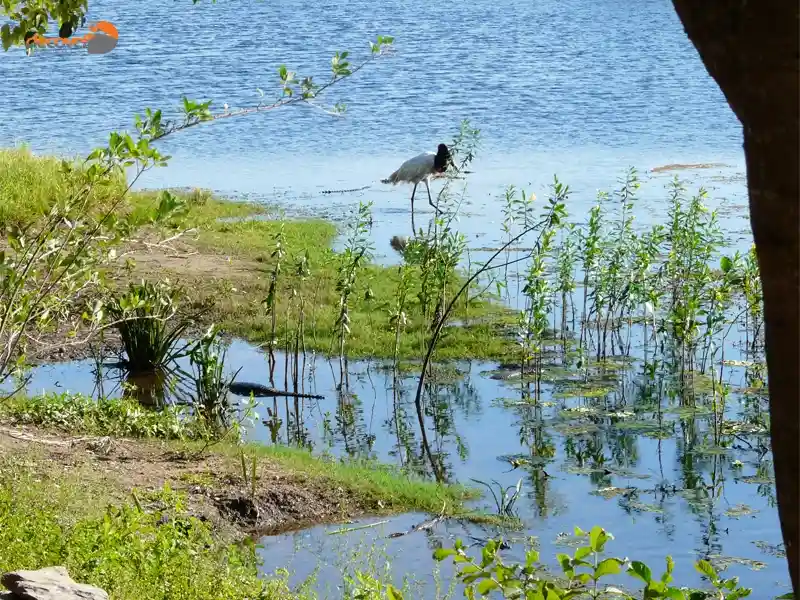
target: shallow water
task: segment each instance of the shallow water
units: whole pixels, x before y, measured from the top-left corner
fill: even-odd
[[[608,383],[609,393],[593,398],[570,393],[567,380],[558,377],[544,388],[540,409],[520,402],[520,384],[496,379],[495,363],[456,363],[459,374],[433,380],[425,410],[426,430],[433,456],[443,463],[448,480],[471,484],[470,478],[513,486],[522,477],[522,495],[516,507],[525,525],[508,555],[519,558],[525,536],[536,536],[546,562],[564,548],[557,541],[560,533],[601,524],[617,537],[610,550],[643,561],[658,569],[666,553],[675,557],[677,581],[700,584],[691,562],[705,556],[743,559],[759,563],[730,565],[725,574],[740,575],[744,584],[761,591],[780,592],[785,582],[785,560],[762,552],[754,542],[781,543],[765,433],[744,433],[727,448],[715,445],[707,413],[701,409],[681,408],[679,399],[661,395],[661,426],[657,406],[639,387],[642,378],[623,376],[620,383]],[[338,393],[339,362],[308,357],[301,386],[303,392],[324,395],[324,400],[264,399],[258,409],[261,420],[248,436],[266,443],[300,444],[341,456],[372,457],[432,476],[430,457],[423,451],[413,398],[417,377],[406,375],[395,389],[391,371],[377,362],[350,363],[349,393]],[[413,573],[432,586],[432,549],[439,543],[452,544],[456,537],[485,539],[493,533],[482,526],[454,523],[439,526],[430,534],[418,532],[393,540],[384,536],[424,520],[421,515],[402,515],[377,530],[358,531],[348,536],[326,534],[341,526],[319,527],[263,540],[266,571],[291,563],[297,582],[310,573],[312,556],[321,553],[319,585],[338,585],[340,543],[350,548],[377,538],[393,558],[394,575]],[[35,370],[28,391],[73,391],[96,394],[91,361],[42,367]],[[228,349],[229,369],[242,369],[237,380],[269,384],[266,355],[243,342],[234,341]],[[618,493],[607,499],[598,492],[610,488],[637,488],[638,496],[627,499]],[[726,410],[726,419],[736,419],[744,409],[734,392]],[[724,380],[735,387],[742,384],[742,368],[730,367]],[[284,387],[283,355],[278,355],[273,385]],[[111,382],[118,373],[105,371],[105,395],[119,395]],[[474,506],[494,510],[489,492]],[[507,457],[523,458],[530,462],[512,470]],[[754,397],[749,410],[764,410],[765,400]],[[738,514],[738,505],[746,505],[745,514]]]

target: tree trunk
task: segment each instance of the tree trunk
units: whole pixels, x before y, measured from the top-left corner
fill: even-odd
[[[779,515],[794,593],[798,594],[798,523],[800,432],[798,420],[800,355],[799,291],[800,287],[798,232],[800,228],[799,199],[798,101],[800,11],[796,0],[673,0],[676,11],[710,75],[714,78],[743,127],[750,207],[750,217],[763,286],[766,348],[772,443]]]

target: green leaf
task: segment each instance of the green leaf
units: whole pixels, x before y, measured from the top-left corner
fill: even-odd
[[[672,575],[674,568],[674,561],[669,554],[666,558],[666,570],[664,574],[662,574],[661,581],[667,583],[672,580]]]
[[[448,557],[456,554],[456,551],[453,549],[437,548],[433,553],[433,558],[437,561],[441,561]]]
[[[478,593],[484,596],[488,594],[489,592],[498,588],[497,583],[492,579],[485,579],[478,584],[477,589]]]
[[[564,553],[558,553],[556,557],[562,568],[563,572],[571,571],[571,557]]]
[[[616,558],[609,558],[600,562],[595,569],[594,574],[594,579],[596,580],[604,576],[617,574],[621,572],[622,561]]]
[[[642,562],[638,561],[632,561],[631,565],[627,571],[628,574],[643,581],[645,584],[649,584],[652,580],[652,576],[650,568]]]
[[[609,538],[609,536],[604,529],[598,526],[592,528],[590,535],[590,544],[592,548],[595,552],[602,552],[604,546],[606,542]]]
[[[401,592],[391,584],[387,584],[386,593],[388,600],[403,600],[403,596]]]
[[[534,550],[529,550],[531,551],[526,552],[526,567],[531,567],[534,563],[538,562],[540,557],[539,552]]]
[[[695,563],[695,569],[702,574],[707,576],[711,581],[715,581],[719,578],[713,566],[707,560],[701,559]]]

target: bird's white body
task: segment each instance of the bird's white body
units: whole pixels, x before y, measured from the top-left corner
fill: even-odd
[[[395,184],[404,182],[409,183],[418,184],[434,175],[434,160],[437,153],[429,152],[424,152],[407,160],[383,182],[388,183]]]
[[[438,153],[424,152],[404,161],[399,168],[381,182],[386,184],[411,183],[413,187],[411,198],[411,206],[412,228],[416,232],[414,222],[414,196],[419,183],[424,182],[428,195],[429,203],[437,212],[441,212],[434,203],[430,193],[429,182],[431,178],[443,176],[445,167],[444,160],[452,160],[445,145],[440,144]],[[437,169],[437,155],[442,162]]]

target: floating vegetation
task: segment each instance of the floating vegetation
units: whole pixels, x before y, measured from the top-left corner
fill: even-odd
[[[768,484],[774,484],[774,477],[767,475],[749,475],[736,478],[736,482],[741,482],[749,484],[757,484],[761,485]]]
[[[637,501],[626,501],[622,503],[624,507],[635,512],[644,513],[663,513],[664,509],[656,505]]]
[[[597,407],[587,406],[575,406],[577,407],[572,407],[564,408],[561,412],[560,410],[560,415],[565,418],[570,418],[576,415],[579,416],[594,414],[599,414],[601,410]]]
[[[783,543],[775,544],[771,544],[764,541],[759,540],[751,542],[761,551],[766,554],[782,559],[786,557],[785,547]]]
[[[695,447],[690,451],[694,454],[703,455],[716,455],[718,456],[727,454],[731,451],[729,448],[717,446],[709,445],[700,445]]]
[[[630,420],[624,420],[613,423],[612,427],[617,430],[631,432],[636,432],[640,433],[658,431],[671,431],[674,426],[670,423],[659,423],[658,421]]]
[[[709,555],[707,558],[717,571],[726,571],[730,566],[737,565],[744,566],[754,571],[760,570],[767,566],[764,562],[752,559],[730,556],[716,555]]]
[[[765,435],[769,433],[768,429],[763,423],[752,423],[740,421],[726,421],[722,423],[722,433],[726,435],[746,434]]]
[[[590,494],[600,496],[608,500],[620,495],[629,496],[636,492],[638,488],[627,487],[623,488],[612,486],[610,486],[591,491]]]
[[[598,387],[591,385],[582,385],[578,384],[566,390],[555,392],[553,395],[554,398],[572,398],[576,397],[591,398],[601,398],[606,396],[615,391],[615,388],[609,387]]]
[[[681,419],[700,416],[704,416],[713,414],[713,407],[706,405],[697,405],[695,404],[690,406],[675,406],[664,408],[663,411],[666,414],[673,415]]]
[[[588,533],[580,531],[571,533],[562,532],[558,533],[553,543],[558,546],[577,547],[585,543],[588,538]]]
[[[596,424],[588,422],[577,423],[573,422],[566,423],[558,423],[553,425],[553,429],[559,433],[566,436],[575,436],[589,434],[598,432],[601,428]]]
[[[729,517],[738,519],[747,516],[751,516],[759,512],[758,510],[751,507],[745,504],[738,504],[727,509],[724,514]]]

